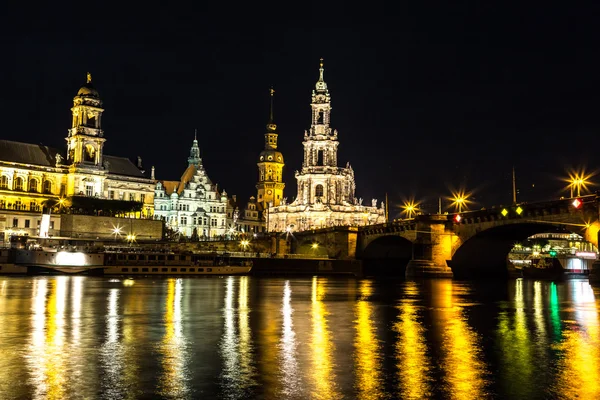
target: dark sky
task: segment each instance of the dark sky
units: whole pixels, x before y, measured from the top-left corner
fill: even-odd
[[[255,193],[257,155],[261,152],[268,113],[268,87],[275,85],[275,120],[279,128],[279,144],[286,160],[286,194],[291,200],[296,194],[295,170],[301,168],[303,131],[310,127],[310,94],[317,79],[319,57],[325,59],[325,76],[332,98],[332,127],[339,131],[339,163],[351,162],[356,174],[358,197],[383,199],[387,191],[392,204],[412,195],[436,207],[438,196],[448,196],[451,188],[475,189],[476,208],[511,202],[511,166],[515,165],[521,201],[560,196],[567,169],[585,166],[589,172],[599,167],[600,113],[599,10],[564,2],[529,8],[480,2],[467,5],[417,1],[393,3],[395,8],[382,8],[373,3],[360,3],[361,9],[340,5],[328,8],[321,3],[286,3],[275,8],[259,3],[218,3],[211,10],[202,2],[133,8],[108,9],[103,2],[68,8],[52,3],[52,8],[5,8],[0,19],[0,94],[1,138],[64,147],[73,98],[89,70],[104,102],[105,154],[133,157],[141,155],[146,166],[155,165],[158,179],[177,179],[184,170],[195,127],[208,176],[231,194],[246,198]]]

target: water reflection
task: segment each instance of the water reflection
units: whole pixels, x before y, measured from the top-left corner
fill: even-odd
[[[504,375],[503,381],[507,384],[506,390],[511,397],[517,395],[525,395],[528,397],[534,395],[529,389],[534,367],[533,360],[533,345],[527,324],[526,315],[526,305],[524,295],[524,279],[517,279],[513,296],[514,310],[511,308],[501,311],[498,320],[498,337],[499,349],[502,353],[501,360],[502,368],[501,370]],[[535,288],[537,296],[541,296],[539,284]],[[544,323],[538,320],[538,323]]]
[[[168,284],[164,318],[165,334],[160,346],[160,352],[162,356],[162,360],[163,374],[159,381],[159,393],[165,397],[181,398],[186,396],[189,389],[187,385],[188,373],[186,366],[186,341],[183,335],[182,328],[182,315],[181,311],[182,289],[182,279],[169,279]]]
[[[309,345],[311,352],[311,362],[310,371],[311,379],[313,384],[311,397],[321,399],[337,399],[341,397],[338,391],[333,370],[334,367],[332,359],[334,349],[333,342],[327,321],[328,312],[324,300],[326,292],[326,279],[322,278],[313,277],[312,281],[311,304],[311,313],[312,331]]]
[[[247,388],[255,384],[254,377],[256,372],[253,361],[253,348],[250,324],[250,309],[248,303],[248,277],[244,276],[240,278],[239,284],[238,305],[239,343],[238,350],[240,361],[240,365],[239,378],[243,386]]]
[[[52,281],[42,280],[36,280],[34,284],[34,301],[33,308],[34,314],[32,322],[32,337],[30,342],[28,359],[30,367],[32,384],[35,388],[34,398],[55,399],[61,399],[65,397],[66,387],[65,383],[67,377],[65,343],[65,312],[68,277],[58,277]],[[46,305],[47,289],[48,283],[50,287],[48,300]]]
[[[377,399],[382,397],[381,372],[381,364],[378,340],[377,340],[374,321],[373,307],[369,299],[373,291],[372,282],[367,280],[362,280],[359,286],[360,296],[355,305],[355,327],[356,331],[355,342],[355,367],[357,378],[356,384],[359,398],[364,399]]]
[[[598,317],[598,307],[591,287],[588,282],[580,281],[569,282],[569,289],[572,301],[575,307],[575,315],[576,321],[566,321],[562,342],[557,348],[564,354],[559,360],[558,367],[559,371],[556,391],[562,398],[585,399],[595,399],[600,398],[600,327]]]
[[[248,278],[240,279],[238,299],[238,330],[235,323],[236,309],[234,301],[235,291],[235,280],[232,276],[226,280],[226,286],[223,313],[224,329],[220,347],[224,365],[222,375],[224,382],[224,387],[228,398],[242,398],[250,387],[254,384],[253,379],[255,372],[252,357],[252,350],[251,333],[249,323],[248,290]]]
[[[431,396],[431,378],[429,374],[431,367],[425,335],[426,331],[422,324],[418,319],[418,306],[415,298],[420,294],[416,282],[407,282],[405,286],[404,295],[398,308],[399,312],[398,320],[394,325],[394,329],[398,334],[396,345],[396,355],[400,386],[400,398],[407,399],[423,399]]]
[[[204,279],[137,279],[133,285],[98,278],[66,277],[8,278],[0,281],[0,363],[3,367],[0,398],[226,398],[336,399],[385,398],[417,399],[424,398],[600,398],[600,327],[598,301],[587,281],[558,282],[511,281],[491,286],[495,296],[480,296],[480,285],[443,280],[386,284],[368,280],[346,280],[330,278],[282,279],[243,277]]]
[[[101,356],[103,367],[103,390],[107,395],[108,398],[117,398],[122,397],[122,384],[121,380],[123,367],[122,352],[122,347],[119,342],[119,323],[120,319],[118,311],[119,289],[113,288],[109,290],[106,320],[106,334],[105,341],[101,350]]]
[[[443,359],[441,365],[444,372],[444,380],[451,397],[455,399],[467,399],[482,398],[486,396],[485,387],[486,364],[482,361],[479,340],[476,334],[469,326],[463,309],[465,305],[461,297],[468,295],[468,288],[460,284],[456,284],[449,280],[433,281],[432,289],[443,307],[438,314],[439,321],[441,325]]]
[[[291,296],[292,292],[289,280],[285,281],[281,311],[283,320],[282,329],[282,334],[280,342],[281,356],[281,368],[283,388],[283,395],[288,398],[299,395],[300,390],[298,367],[296,357],[296,349],[297,345],[295,332],[294,332],[292,315],[294,311],[291,302]]]

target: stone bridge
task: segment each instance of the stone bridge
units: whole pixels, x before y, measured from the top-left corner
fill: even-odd
[[[358,228],[354,233],[347,227],[347,242],[341,239],[342,232],[338,229],[335,243],[330,247],[334,249],[344,249],[343,255],[364,260],[365,267],[388,264],[388,268],[396,268],[401,275],[406,267],[406,275],[423,275],[469,277],[507,275],[507,255],[515,243],[538,233],[571,232],[579,234],[598,247],[600,197],[595,194],[581,197],[534,203],[521,203],[516,205],[458,213],[421,215],[409,220],[402,220]],[[314,231],[304,234],[304,245],[308,240],[314,243],[321,243],[323,237],[333,237],[333,232]],[[355,254],[351,251],[355,245]]]

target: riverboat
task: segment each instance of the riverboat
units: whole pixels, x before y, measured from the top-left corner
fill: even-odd
[[[248,274],[252,268],[252,262],[249,258],[233,257],[228,253],[219,253],[215,252],[205,253],[181,252],[135,248],[108,248],[96,249],[92,247],[79,248],[74,246],[64,247],[43,247],[34,242],[15,241],[15,247],[0,250],[0,274],[75,274],[98,275],[225,275]]]

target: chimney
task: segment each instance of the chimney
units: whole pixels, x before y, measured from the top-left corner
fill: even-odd
[[[237,198],[236,200],[237,196],[236,195],[232,195],[233,202],[236,203],[237,203]]]
[[[142,158],[139,156],[137,156],[137,167],[140,169],[142,169]]]
[[[155,178],[155,168],[156,167],[152,166],[151,171],[151,179],[154,180]]]

